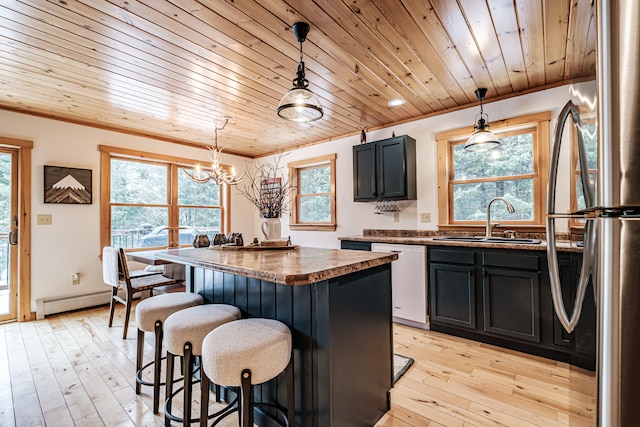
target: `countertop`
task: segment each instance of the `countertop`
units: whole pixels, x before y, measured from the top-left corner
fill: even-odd
[[[209,247],[207,248],[193,248],[171,249],[156,252],[155,256],[159,259],[192,266],[206,268],[274,282],[287,285],[304,285],[341,276],[392,262],[398,258],[397,254],[302,247],[291,249],[247,250],[223,250]]]
[[[358,235],[354,236],[339,237],[339,240],[358,241],[376,243],[401,244],[415,245],[434,246],[474,247],[483,248],[493,248],[546,251],[546,241],[542,240],[540,244],[524,244],[494,243],[479,242],[459,241],[434,240],[434,237],[419,236],[415,237],[409,236],[394,236],[372,235]],[[557,241],[557,252],[582,252],[583,248],[577,246],[575,242],[563,241]]]

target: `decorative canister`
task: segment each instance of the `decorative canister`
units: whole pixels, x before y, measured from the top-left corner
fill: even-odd
[[[192,245],[197,248],[203,247],[207,247],[210,245],[210,241],[209,237],[205,234],[202,234],[195,236]]]

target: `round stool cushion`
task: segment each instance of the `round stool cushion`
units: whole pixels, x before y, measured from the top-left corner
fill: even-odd
[[[139,330],[146,332],[154,332],[155,328],[155,323],[158,319],[163,322],[172,314],[180,310],[202,304],[205,302],[200,294],[183,292],[185,293],[175,293],[163,294],[144,299],[136,307],[136,323]]]
[[[175,355],[183,355],[183,347],[186,342],[190,342],[192,346],[192,354],[197,355],[202,355],[202,341],[207,334],[219,326],[241,318],[241,313],[238,308],[230,305],[222,304],[205,304],[192,307],[182,310],[170,315],[166,320],[164,324],[164,339],[167,351]]]
[[[252,384],[261,384],[275,377],[285,370],[289,362],[292,349],[292,339],[290,329],[281,322],[269,319],[252,318],[240,320],[225,324],[210,332],[203,341],[202,366],[207,376],[216,384],[224,386],[240,386],[242,369],[251,369]]]

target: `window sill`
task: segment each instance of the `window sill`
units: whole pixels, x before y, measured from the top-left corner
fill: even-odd
[[[338,225],[335,224],[290,224],[289,229],[293,230],[316,231],[335,231]]]

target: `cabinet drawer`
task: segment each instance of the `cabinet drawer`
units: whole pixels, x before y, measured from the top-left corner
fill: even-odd
[[[528,254],[510,253],[506,256],[505,253],[483,252],[482,255],[482,262],[483,266],[500,267],[516,269],[523,269],[539,271],[540,269],[540,255],[534,254]]]
[[[459,249],[431,249],[429,252],[429,262],[452,263],[456,264],[473,265],[474,263],[474,251],[469,251],[463,250]]]
[[[371,242],[355,241],[348,241],[342,240],[341,243],[341,249],[348,249],[355,250],[370,251],[371,249]]]

